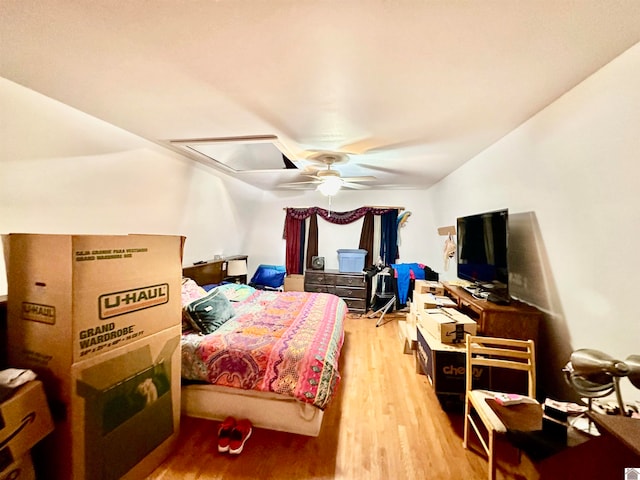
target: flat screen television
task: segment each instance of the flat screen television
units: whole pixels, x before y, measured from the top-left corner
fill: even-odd
[[[488,291],[505,299],[509,299],[508,286],[508,208],[461,217],[457,218],[457,274],[459,278],[473,282],[477,288],[483,291]]]

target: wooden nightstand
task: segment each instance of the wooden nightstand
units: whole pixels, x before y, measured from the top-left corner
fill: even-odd
[[[228,262],[236,260],[243,260],[247,263],[248,255],[236,255],[208,261],[191,266],[183,268],[183,276],[190,278],[200,285],[215,283],[220,283],[224,281],[243,283],[247,284],[247,274],[233,276],[229,276],[227,271],[228,267]]]

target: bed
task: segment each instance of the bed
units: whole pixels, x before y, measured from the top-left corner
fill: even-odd
[[[340,384],[339,359],[344,339],[344,320],[347,313],[347,304],[335,295],[320,293],[263,291],[246,285],[226,284],[205,290],[208,281],[206,277],[198,276],[199,285],[189,277],[183,277],[182,302],[183,306],[182,363],[182,413],[189,416],[223,421],[229,415],[239,418],[247,418],[258,427],[312,436],[319,434],[324,412],[330,405]],[[216,311],[216,316],[208,326],[200,321],[200,312]],[[214,284],[219,279],[215,276],[211,280]]]

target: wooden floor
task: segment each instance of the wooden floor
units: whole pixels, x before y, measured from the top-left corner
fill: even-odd
[[[326,411],[320,436],[314,438],[260,429],[256,429],[239,457],[218,453],[216,447],[217,422],[182,417],[179,447],[149,478],[154,479],[384,479],[483,479],[487,478],[486,461],[479,453],[462,449],[462,413],[444,412],[425,376],[416,373],[414,356],[403,353],[396,320],[389,317],[388,323],[376,328],[376,319],[362,318],[348,318],[341,363],[342,381],[337,395]]]

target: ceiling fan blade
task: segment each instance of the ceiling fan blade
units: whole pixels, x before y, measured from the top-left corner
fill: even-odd
[[[350,182],[362,182],[373,181],[377,180],[377,178],[373,176],[354,176],[352,177],[342,177],[343,180]]]
[[[429,140],[422,138],[407,139],[399,142],[391,142],[387,139],[379,137],[366,137],[343,145],[336,150],[353,155],[361,155],[384,152],[386,151],[409,148],[417,146],[428,145]]]
[[[317,188],[314,186],[303,185],[295,186],[284,186],[280,185],[276,188],[282,191],[309,191],[314,190]]]
[[[294,187],[300,185],[307,185],[318,184],[322,182],[316,181],[300,181],[298,182],[291,182],[287,183],[279,184],[280,187]]]
[[[369,169],[392,174],[401,174],[405,173],[400,170],[369,164],[360,163],[359,166]]]
[[[356,183],[351,183],[347,181],[345,181],[344,183],[343,181],[342,187],[353,189],[368,189],[371,187],[367,185],[363,185]]]

